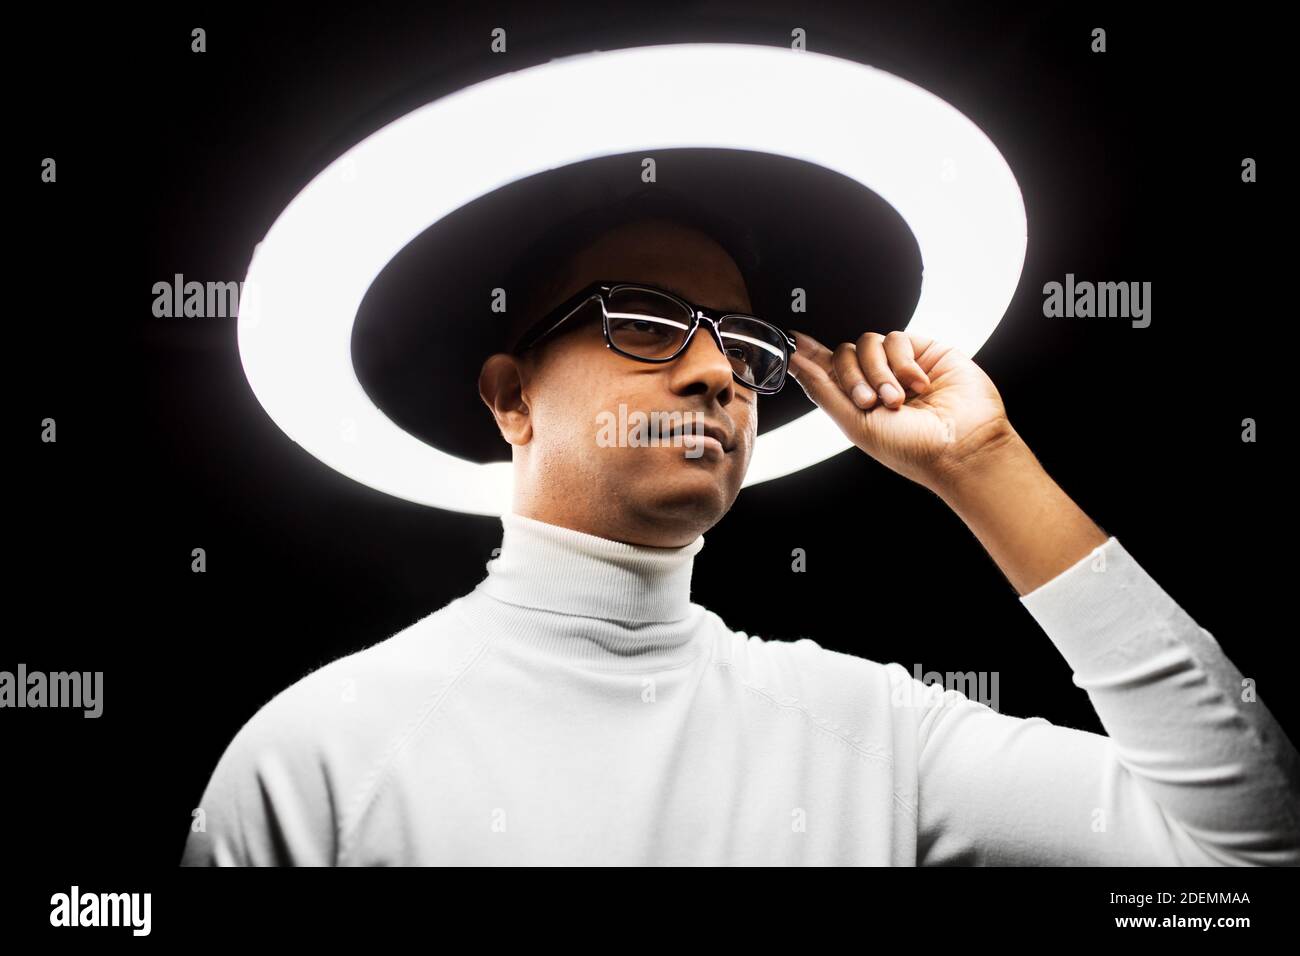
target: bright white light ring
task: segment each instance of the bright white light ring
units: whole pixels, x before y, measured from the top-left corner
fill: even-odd
[[[292,200],[254,251],[241,301],[238,335],[242,363],[254,393],[276,425],[313,456],[363,484],[406,500],[465,513],[498,515],[511,509],[511,464],[469,462],[437,450],[401,429],[376,407],[358,382],[349,352],[353,321],[369,286],[392,258],[429,226],[478,197],[538,172],[609,155],[689,147],[745,149],[810,161],[858,181],[891,203],[916,236],[923,264],[922,293],[908,326],[975,355],[1005,314],[1020,279],[1027,241],[1021,192],[1003,157],[979,128],[943,100],[904,80],[869,66],[821,54],[754,45],[682,44],[582,54],[493,78],[421,107],[370,135],[327,167]],[[816,410],[759,437],[745,485],[799,471],[852,446],[827,415]]]

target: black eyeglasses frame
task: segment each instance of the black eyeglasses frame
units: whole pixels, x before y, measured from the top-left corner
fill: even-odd
[[[524,334],[513,350],[516,354],[531,349],[553,334],[582,308],[594,300],[598,300],[601,308],[603,336],[607,348],[632,360],[656,364],[664,364],[675,360],[688,348],[702,321],[707,322],[711,336],[723,354],[727,354],[718,325],[724,318],[735,317],[753,321],[777,333],[776,340],[784,346],[785,352],[780,378],[774,386],[760,386],[744,381],[733,368],[733,377],[738,384],[760,394],[775,394],[783,389],[788,373],[790,356],[797,351],[796,342],[788,333],[771,323],[750,314],[710,309],[697,305],[670,291],[647,283],[623,280],[599,280],[589,284],[551,310]],[[651,358],[630,353],[615,344],[610,334],[608,298],[614,291],[625,288],[654,292],[673,300],[690,313],[689,325],[682,343],[669,357]]]

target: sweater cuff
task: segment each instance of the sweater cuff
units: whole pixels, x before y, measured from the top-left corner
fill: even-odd
[[[1076,674],[1086,673],[1120,645],[1151,634],[1188,633],[1200,630],[1195,623],[1122,546],[1113,536],[1061,573],[1018,599],[1050,638]]]

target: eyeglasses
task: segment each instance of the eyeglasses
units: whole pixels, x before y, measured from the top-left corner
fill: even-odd
[[[604,281],[590,284],[551,311],[526,333],[514,350],[519,353],[533,347],[552,334],[592,301],[600,304],[606,346],[621,355],[642,362],[665,363],[673,361],[687,349],[702,321],[707,323],[711,336],[732,365],[734,381],[761,394],[779,393],[785,381],[790,355],[797,351],[794,339],[777,327],[753,316],[705,309],[661,288],[637,283]]]

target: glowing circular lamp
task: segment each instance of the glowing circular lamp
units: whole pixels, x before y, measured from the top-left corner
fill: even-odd
[[[981,130],[952,106],[916,85],[870,66],[826,55],[767,46],[701,43],[601,51],[560,59],[484,81],[426,105],[374,132],[322,171],[292,200],[254,251],[241,300],[237,343],[252,391],[279,428],[316,458],[360,483],[412,502],[465,513],[497,515],[510,510],[512,471],[509,462],[475,463],[447,454],[404,431],[375,406],[358,381],[349,352],[353,322],[371,283],[406,245],[440,219],[491,191],[549,169],[620,153],[703,147],[760,151],[815,163],[859,182],[893,206],[917,238],[923,269],[919,301],[907,327],[975,355],[1005,314],[1019,281],[1026,248],[1026,219],[1020,190],[1003,157]],[[827,415],[816,410],[758,437],[745,485],[770,480],[812,465],[852,446]]]

